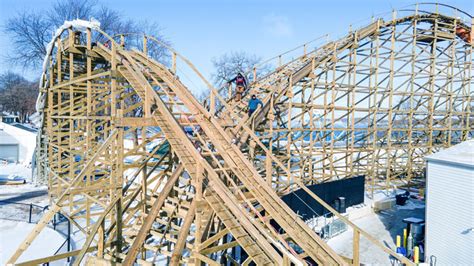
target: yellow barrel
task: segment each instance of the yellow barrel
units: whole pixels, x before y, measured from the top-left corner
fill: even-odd
[[[405,229],[407,228],[403,229],[403,245],[406,249],[407,245],[407,229]]]
[[[414,258],[414,263],[418,264],[419,262],[419,248],[420,247],[416,246],[414,248],[414,253],[413,260]]]

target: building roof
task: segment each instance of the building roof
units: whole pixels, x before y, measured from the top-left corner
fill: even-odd
[[[32,133],[36,133],[37,131],[37,129],[31,127],[24,124],[16,123],[15,123],[11,124],[11,125],[24,130],[28,131]]]
[[[428,162],[432,161],[450,163],[448,164],[453,164],[465,166],[472,168],[474,168],[474,139],[471,139],[458,144],[433,154],[426,157],[425,158]]]
[[[14,118],[18,118],[20,116],[12,114],[5,112],[1,111],[3,112],[0,112],[0,117]]]
[[[0,130],[0,145],[10,144],[9,145],[19,144],[19,142],[9,134],[5,132],[2,130]]]

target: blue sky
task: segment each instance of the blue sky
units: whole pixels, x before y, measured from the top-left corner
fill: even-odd
[[[350,24],[368,22],[371,16],[415,3],[416,1],[397,0],[321,1],[297,0],[293,1],[267,0],[245,0],[237,1],[223,0],[219,1],[149,0],[98,0],[102,4],[107,5],[119,11],[125,16],[131,19],[144,19],[157,22],[161,25],[163,34],[179,52],[190,59],[207,78],[211,75],[212,69],[211,59],[232,51],[244,51],[255,54],[264,58],[269,58],[323,34],[330,33],[335,37],[346,33]],[[40,10],[46,8],[52,4],[55,0],[0,0],[0,22],[2,26],[6,20],[23,9]],[[23,71],[7,64],[0,54],[0,73],[10,69],[25,74],[28,78],[33,79],[39,75],[40,70]],[[441,2],[455,6],[474,15],[474,0],[452,0]],[[4,32],[0,32],[0,50],[2,54],[10,49],[9,39]]]

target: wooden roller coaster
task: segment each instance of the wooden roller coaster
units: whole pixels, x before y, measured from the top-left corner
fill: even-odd
[[[413,264],[384,245],[341,215],[308,189],[308,185],[365,174],[367,192],[398,186],[421,186],[424,180],[423,156],[468,139],[473,133],[473,27],[474,22],[471,16],[459,10],[440,5],[423,5],[435,11],[425,11],[417,5],[414,9],[393,12],[388,19],[380,18],[333,41],[327,41],[313,50],[308,48],[315,43],[305,44],[299,56],[283,63],[286,53],[277,57],[279,64],[271,73],[259,77],[255,66],[249,88],[242,101],[233,102],[231,89],[214,89],[187,59],[151,36],[127,34],[112,37],[101,31],[99,25],[85,21],[66,22],[59,30],[48,47],[37,106],[42,116],[37,149],[37,177],[49,185],[51,207],[9,260],[9,264],[28,265],[46,263],[71,258],[74,265],[85,263],[102,265],[205,264],[345,265],[359,265],[359,239],[363,237],[402,263]],[[281,196],[301,188],[354,230],[353,257],[345,258],[335,252],[282,201]],[[29,261],[22,261],[21,256],[58,211],[66,215],[76,229],[84,234],[85,240],[75,250]],[[258,95],[264,106],[248,117],[245,104],[252,93]],[[198,88],[197,82],[209,89],[210,95],[205,105],[196,100],[190,90]],[[151,47],[165,47],[171,58],[170,63],[160,62],[150,52]],[[189,76],[193,82],[180,80]]]

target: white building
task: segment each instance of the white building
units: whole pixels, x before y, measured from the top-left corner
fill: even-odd
[[[436,259],[436,265],[472,265],[474,262],[474,140],[469,140],[434,154],[427,157],[426,212],[426,231],[425,248],[426,260],[434,262]]]
[[[25,165],[29,165],[32,161],[33,155],[36,145],[36,134],[35,130],[29,127],[19,124],[7,124],[0,121],[0,130],[5,137],[5,142],[3,147],[0,147],[1,150],[6,154],[11,157],[16,153],[17,161]],[[17,145],[17,148],[14,146]]]
[[[0,160],[3,160],[9,162],[15,162],[15,163],[19,161],[19,142],[9,134],[5,132],[0,128]]]

